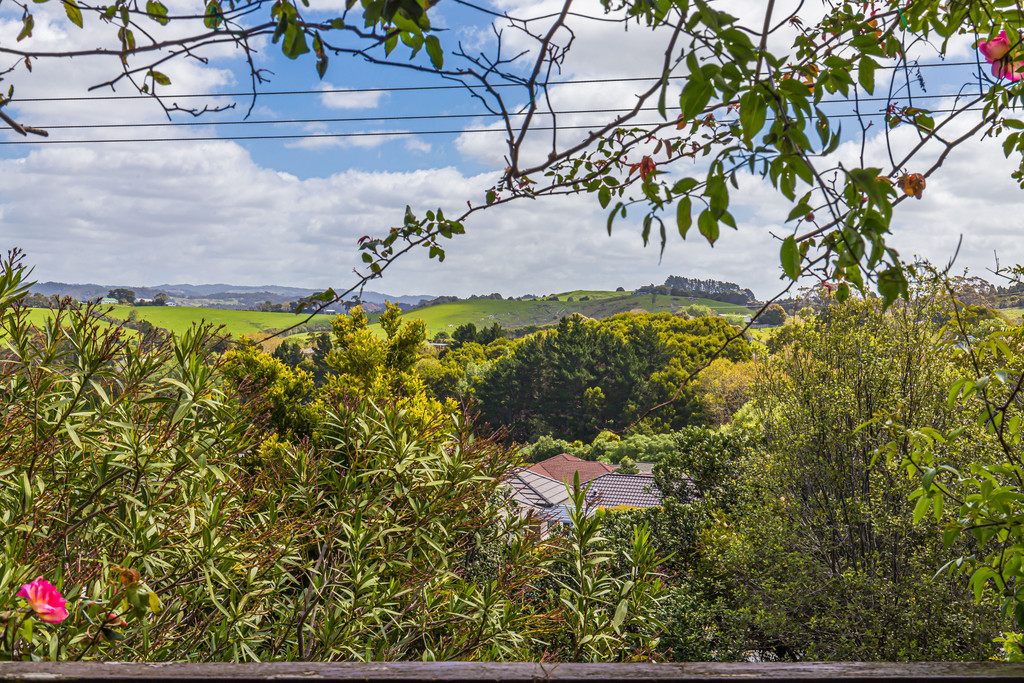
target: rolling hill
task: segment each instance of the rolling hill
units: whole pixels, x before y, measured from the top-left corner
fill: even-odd
[[[491,325],[496,322],[509,329],[514,329],[532,325],[542,326],[556,323],[563,317],[576,313],[596,319],[606,318],[619,313],[637,310],[649,312],[675,312],[695,303],[706,306],[719,315],[750,315],[750,309],[739,305],[704,299],[618,292],[577,290],[542,299],[520,300],[501,300],[479,299],[440,304],[408,311],[403,318],[424,320],[430,336],[466,323],[473,323],[478,327]]]
[[[749,315],[752,311],[742,306],[705,299],[591,290],[576,290],[538,299],[517,300],[477,299],[441,304],[415,309],[403,315],[404,319],[424,319],[430,336],[471,322],[481,328],[496,322],[509,329],[556,324],[562,317],[577,313],[597,320],[628,311],[675,312],[695,303],[706,306],[719,315]],[[113,306],[109,316],[126,320],[133,311],[138,319],[179,334],[201,320],[223,328],[225,332],[235,337],[277,331],[303,321],[305,317],[292,314],[178,306],[155,307]],[[300,332],[327,328],[332,316],[320,314],[300,328]],[[32,320],[38,323],[50,315],[48,309],[31,309]],[[308,335],[300,334],[293,337],[296,341],[306,342]],[[376,324],[371,327],[377,334],[383,334]]]

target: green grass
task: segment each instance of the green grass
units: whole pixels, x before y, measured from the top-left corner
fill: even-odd
[[[406,319],[424,319],[430,336],[442,331],[450,332],[461,324],[472,323],[482,328],[496,322],[511,330],[531,325],[543,326],[555,324],[563,317],[577,313],[595,319],[602,319],[620,313],[638,310],[652,313],[675,312],[694,303],[705,305],[720,315],[750,315],[749,308],[711,300],[648,294],[634,296],[629,293],[591,290],[576,290],[558,294],[558,302],[539,299],[522,301],[480,299],[455,302],[417,309],[404,315]],[[114,306],[110,316],[126,320],[133,310],[140,320],[146,320],[159,327],[179,334],[200,321],[224,327],[224,331],[234,337],[276,331],[302,321],[303,317],[292,314],[189,307],[142,307]],[[30,313],[32,322],[40,323],[50,315],[49,309],[32,309]],[[288,338],[303,344],[308,343],[308,334],[296,334]],[[333,316],[319,315],[314,318],[315,323],[327,323]],[[384,335],[377,324],[370,327],[378,335]],[[581,296],[589,297],[589,301],[578,301]],[[372,322],[378,315],[370,315]]]
[[[1024,317],[1024,307],[1017,307],[1013,308],[996,309],[1011,322],[1020,323]]]
[[[531,325],[543,326],[556,323],[563,317],[576,313],[596,319],[606,318],[618,313],[640,310],[648,312],[675,312],[694,303],[706,305],[718,314],[750,315],[750,310],[738,305],[703,299],[690,300],[685,298],[660,295],[646,295],[632,296],[626,293],[579,290],[560,294],[558,302],[540,299],[519,301],[482,299],[441,304],[411,311],[403,317],[424,320],[431,336],[441,331],[450,332],[459,325],[472,323],[479,327],[488,326],[496,322],[510,330]],[[591,296],[589,301],[578,301],[578,296]],[[568,302],[570,295],[575,301]]]
[[[575,291],[565,292],[554,295],[558,297],[559,301],[565,302],[571,297],[575,303],[579,301],[580,297],[588,297],[592,300],[597,299],[605,299],[618,298],[632,294],[632,292],[622,292],[598,290],[573,290]]]
[[[186,307],[181,306],[169,307],[152,306],[146,307],[114,306],[109,316],[121,319],[127,319],[131,311],[135,311],[139,320],[146,320],[156,326],[177,333],[183,332],[196,323],[203,321],[218,327],[223,326],[224,332],[236,337],[246,334],[255,334],[271,330],[278,330],[302,321],[305,317],[287,313],[270,313],[250,311]],[[30,318],[33,323],[40,324],[52,314],[48,309],[31,309]],[[328,322],[333,316],[319,315],[314,317],[314,322]]]

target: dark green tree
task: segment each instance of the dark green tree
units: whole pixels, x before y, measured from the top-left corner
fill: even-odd
[[[470,322],[458,326],[454,330],[451,336],[452,342],[449,347],[454,350],[460,347],[464,344],[478,341],[477,337],[478,333],[476,325]]]
[[[108,295],[106,296],[116,299],[119,303],[128,304],[133,304],[136,298],[134,290],[123,288],[116,288],[108,291]]]

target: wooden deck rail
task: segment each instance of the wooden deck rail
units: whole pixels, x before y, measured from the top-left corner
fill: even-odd
[[[448,680],[460,683],[667,683],[671,681],[707,681],[765,679],[773,682],[842,679],[846,681],[940,681],[944,683],[982,679],[989,681],[1024,681],[1024,664],[991,662],[960,663],[742,663],[620,664],[562,664],[445,662],[439,663],[304,663],[208,664],[167,663],[157,664],[98,663],[0,662],[0,681],[73,681],[93,683],[114,683],[131,680],[174,683],[209,681],[251,682],[316,680],[349,683],[405,683]]]

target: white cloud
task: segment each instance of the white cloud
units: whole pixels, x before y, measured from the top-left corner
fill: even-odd
[[[428,143],[417,137],[411,137],[405,140],[405,148],[410,151],[423,154],[429,154],[433,148],[432,144]]]
[[[272,155],[255,158],[235,143],[182,143],[35,147],[23,157],[0,160],[0,241],[25,247],[40,279],[145,284],[174,281],[345,286],[360,263],[354,243],[362,235],[379,235],[401,220],[406,203],[419,213],[438,206],[454,216],[470,201],[478,205],[494,173],[472,176],[453,167],[384,173],[345,170],[346,155],[338,153],[338,171],[309,179],[282,172]],[[788,204],[760,179],[745,178],[732,199],[740,230],[725,230],[713,249],[696,233],[683,243],[669,225],[669,243],[659,264],[658,241],[644,249],[635,211],[607,237],[604,213],[590,197],[566,197],[493,208],[467,221],[468,234],[450,241],[446,262],[430,261],[420,252],[401,258],[373,288],[395,293],[545,293],[580,287],[609,288],[663,281],[669,273],[732,280],[767,296],[780,288],[777,235],[787,234]],[[1024,213],[1024,200],[995,141],[973,142],[952,154],[943,169],[931,178],[923,200],[904,202],[897,210],[893,241],[907,257],[918,252],[940,263],[951,255],[960,234],[966,235],[960,262],[977,270],[992,264],[992,250],[997,248],[1004,263],[1024,260],[1014,217]],[[666,36],[634,27],[624,34],[618,24],[575,22],[576,42],[560,79],[631,77],[658,60]],[[19,104],[17,112],[27,123],[159,121],[162,113],[147,101],[103,103],[47,102]],[[32,75],[20,71],[13,76],[20,97],[85,94],[85,86],[108,78],[118,64],[99,62],[38,62]],[[556,86],[550,94],[558,111],[630,107],[641,87],[633,82]],[[209,67],[189,60],[167,68],[176,89],[214,92],[235,84],[232,68],[239,63],[217,52]],[[291,147],[337,149],[374,147],[399,139],[421,164],[435,147],[420,137],[383,134],[364,138],[321,138],[292,143]],[[50,5],[39,5],[36,39],[55,46],[102,44],[89,25],[86,31],[69,30]],[[461,135],[455,146],[463,155],[492,169],[504,168],[502,133]],[[333,108],[373,108],[384,102],[383,93],[321,93],[323,105]],[[760,0],[737,0],[729,9],[756,23],[764,7]],[[511,12],[539,14],[554,8],[555,0],[506,4]],[[546,154],[549,132],[540,132],[523,150],[529,161]],[[884,165],[887,155],[883,138],[875,136],[866,147],[871,164]],[[603,119],[578,113],[561,118],[562,125],[596,125]],[[0,18],[0,43],[12,42],[19,23]],[[913,143],[908,130],[896,129],[893,142],[900,150]],[[837,158],[856,159],[859,148],[848,144],[837,152]],[[601,12],[597,2],[581,2],[575,9]],[[96,137],[116,135],[101,128],[78,133]],[[326,124],[310,125],[305,132],[330,133]],[[563,131],[562,142],[584,135],[584,131]],[[507,33],[509,50],[521,40]]]
[[[332,109],[370,109],[378,107],[386,95],[383,91],[370,92],[360,91],[353,91],[324,82],[318,86],[316,90],[325,91],[319,98],[323,106]]]

